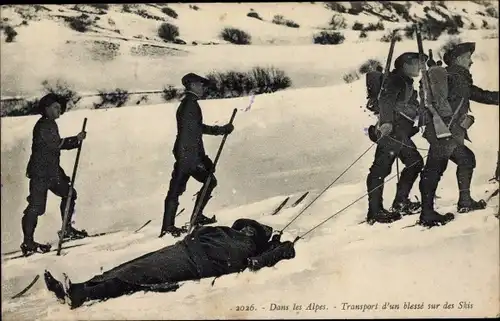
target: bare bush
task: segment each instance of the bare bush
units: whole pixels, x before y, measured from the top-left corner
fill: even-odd
[[[71,110],[81,99],[82,97],[74,90],[70,84],[63,80],[59,79],[53,81],[46,80],[41,83],[46,93],[52,93],[58,95],[62,97],[69,102],[67,106],[67,111]]]
[[[12,26],[8,25],[3,28],[4,32],[4,33],[6,37],[5,41],[9,43],[14,41],[15,38],[18,34]]]
[[[242,30],[234,28],[226,27],[221,31],[220,36],[223,39],[233,44],[242,45],[246,45],[251,44],[251,35],[246,32]]]
[[[169,7],[163,7],[162,10],[162,12],[168,16],[174,18],[175,20],[178,16],[177,12],[173,9]]]
[[[257,12],[253,11],[252,11],[248,13],[247,12],[247,17],[249,17],[254,18],[259,20],[263,20],[259,15]]]
[[[162,92],[162,98],[167,102],[171,101],[180,97],[181,94],[178,89],[171,85],[165,87]]]
[[[326,2],[325,5],[328,9],[339,12],[340,13],[346,13],[347,11],[347,10],[342,4],[335,2]]]
[[[286,19],[281,15],[275,15],[273,18],[272,23],[280,25],[285,25],[289,27],[295,28],[299,28],[300,26],[300,25],[291,20]]]
[[[89,31],[90,27],[92,26],[93,22],[87,14],[83,13],[80,16],[76,17],[64,17],[64,18],[69,25],[70,28],[76,31],[83,33]]]
[[[315,44],[330,45],[334,45],[341,44],[344,42],[345,38],[342,33],[338,32],[323,31],[313,36],[313,41]]]
[[[130,96],[127,90],[117,88],[113,91],[107,92],[103,90],[99,90],[99,95],[102,100],[98,103],[94,103],[94,109],[98,109],[102,108],[106,106],[106,108],[111,107],[122,107],[128,100]]]
[[[180,36],[179,35],[179,31],[178,27],[172,24],[168,23],[162,23],[158,29],[158,36],[162,39],[166,41],[175,41],[176,37]]]
[[[284,71],[271,67],[267,68],[259,67],[255,67],[247,72],[234,71],[220,72],[213,72],[207,75],[207,77],[210,81],[211,84],[208,89],[207,98],[212,99],[238,97],[243,95],[252,93],[256,94],[273,92],[290,87],[292,83],[291,79],[286,75]]]

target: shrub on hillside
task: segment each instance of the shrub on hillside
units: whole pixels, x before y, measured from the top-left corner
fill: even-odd
[[[498,19],[499,17],[498,10],[492,6],[490,6],[485,9],[485,10],[487,14],[491,17],[496,18]]]
[[[233,44],[242,45],[246,45],[251,43],[251,36],[246,32],[242,30],[234,28],[226,27],[221,31],[220,36],[223,40],[227,41]]]
[[[444,21],[438,20],[428,14],[426,14],[425,20],[422,24],[421,31],[423,40],[436,40],[446,31],[450,35],[455,35],[460,33],[458,29],[459,22],[455,21],[453,18],[449,18]],[[415,35],[414,30],[412,26],[408,26],[404,28],[405,35],[407,38],[414,39]]]
[[[180,36],[179,35],[179,31],[178,27],[172,24],[168,23],[162,23],[158,29],[158,36],[162,39],[166,41],[174,41],[176,37]]]
[[[345,38],[342,33],[338,32],[321,31],[320,33],[313,36],[313,41],[315,44],[330,45],[334,45],[341,44],[344,42]]]
[[[359,35],[359,38],[367,38],[367,33],[365,31],[361,31]]]
[[[328,2],[324,4],[328,9],[339,12],[339,13],[343,13],[347,12],[347,10],[342,4],[335,2]]]
[[[221,72],[212,72],[207,75],[207,78],[212,82],[208,89],[207,98],[209,99],[228,98],[237,97],[252,93],[256,94],[273,92],[290,87],[292,83],[291,79],[281,70],[271,67],[267,68],[256,67],[246,72],[233,71]]]
[[[253,11],[252,11],[248,13],[247,12],[247,17],[255,18],[256,19],[263,20],[259,15],[257,12]]]
[[[83,13],[80,16],[76,17],[65,17],[66,22],[68,22],[70,28],[74,30],[82,33],[87,32],[90,28],[91,25],[92,27],[93,22],[87,14]]]
[[[174,18],[174,19],[178,17],[178,15],[175,10],[169,7],[163,7],[162,10],[163,13],[170,17]]]
[[[371,71],[375,71],[377,68],[378,67],[383,67],[380,61],[372,59],[369,59],[361,65],[358,70],[359,73],[361,74],[365,74]]]
[[[63,97],[69,102],[67,107],[67,111],[68,111],[79,102],[82,97],[78,95],[78,93],[72,89],[72,87],[67,82],[60,79],[55,80],[57,81],[50,81],[46,80],[42,82],[42,85],[45,93],[53,93]]]
[[[105,106],[108,107],[122,107],[128,100],[130,96],[127,90],[117,88],[111,92],[107,92],[103,90],[99,90],[99,95],[102,100],[98,103],[94,103],[94,108],[99,109]]]
[[[342,16],[338,14],[334,14],[331,19],[329,23],[331,29],[336,30],[345,29],[347,26],[346,19]]]
[[[189,8],[195,10],[196,11],[201,9],[196,5],[189,5]]]
[[[170,85],[166,87],[165,86],[162,92],[162,97],[164,100],[164,101],[168,102],[177,98],[179,98],[181,93],[180,93],[178,89],[171,85]]]
[[[109,4],[99,3],[95,3],[91,4],[88,4],[91,6],[97,9],[104,10],[109,10]]]
[[[291,20],[286,19],[281,15],[275,15],[273,18],[272,23],[280,25],[285,25],[289,27],[295,28],[299,28],[301,26]]]
[[[362,23],[356,22],[355,22],[352,27],[352,30],[360,31],[363,30],[364,26]]]
[[[385,28],[382,21],[380,21],[375,24],[371,23],[370,23],[365,27],[362,29],[365,31],[370,31],[385,30]]]
[[[14,117],[19,116],[38,115],[38,108],[37,110],[39,99],[36,98],[31,100],[27,100],[21,99],[23,100],[3,101],[1,103],[1,117]]]
[[[8,25],[3,28],[4,32],[4,33],[6,37],[5,41],[9,43],[14,41],[15,38],[18,34],[12,26]]]
[[[409,11],[410,6],[411,8],[411,3],[403,4],[394,2],[384,1],[383,0],[382,4],[384,8],[390,11],[395,11],[397,15],[401,16],[404,19],[409,22],[414,22],[414,19],[410,16]]]
[[[392,32],[390,32],[383,35],[380,40],[383,42],[391,42],[391,40],[393,36]],[[397,32],[394,36],[396,40],[396,42],[399,42],[403,40],[401,35],[398,33]]]

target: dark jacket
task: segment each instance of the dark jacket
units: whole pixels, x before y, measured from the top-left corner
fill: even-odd
[[[226,226],[204,226],[195,230],[181,241],[123,264],[91,279],[89,283],[102,282],[114,278],[131,284],[142,285],[150,285],[199,279],[224,275],[243,271],[248,265],[248,259],[261,256],[268,252],[273,244],[269,242],[266,247],[258,246],[256,240],[242,232]]]
[[[180,163],[181,167],[188,168],[194,168],[201,163],[205,155],[204,145],[202,138],[202,134],[215,135],[223,135],[224,131],[222,126],[211,126],[203,124],[202,110],[197,102],[198,98],[194,93],[188,92],[182,100],[176,114],[177,122],[177,135],[173,150],[175,159]]]
[[[414,121],[419,115],[419,105],[417,91],[413,89],[413,79],[403,74],[401,71],[393,70],[388,76],[385,84],[380,96],[379,103],[380,113],[379,124],[390,123],[393,125],[393,133],[396,132],[410,134],[413,130],[413,125]]]
[[[463,144],[464,139],[468,139],[467,130],[459,125],[470,110],[470,100],[485,104],[498,105],[499,101],[498,92],[486,91],[474,85],[472,76],[466,68],[456,65],[446,66],[447,76],[447,87],[448,85],[447,99],[448,103],[445,109],[437,105],[438,112],[442,117],[443,121],[448,125],[454,138]],[[435,129],[431,117],[427,117],[428,121],[424,135],[429,141],[436,141]],[[450,112],[449,108],[451,108],[451,116]]]
[[[26,175],[30,178],[49,178],[56,177],[61,172],[60,163],[60,149],[68,150],[76,148],[80,145],[76,136],[61,138],[59,133],[58,126],[55,120],[51,120],[44,117],[41,117],[37,122],[33,130],[32,145],[32,152],[27,167]]]

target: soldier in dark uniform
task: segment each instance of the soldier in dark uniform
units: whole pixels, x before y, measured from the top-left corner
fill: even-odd
[[[476,165],[475,155],[464,143],[465,139],[469,140],[467,130],[474,121],[473,116],[467,114],[470,109],[470,100],[485,104],[498,105],[499,101],[498,92],[486,91],[475,86],[469,70],[472,63],[471,56],[475,50],[475,43],[468,42],[459,44],[446,51],[442,58],[446,65],[448,90],[445,103],[436,104],[436,110],[452,133],[452,137],[438,139],[435,130],[431,117],[427,117],[428,121],[424,135],[430,144],[429,155],[421,175],[420,188],[422,200],[422,210],[420,218],[420,224],[428,226],[444,225],[455,217],[452,213],[441,215],[434,210],[434,198],[438,184],[448,165],[448,160],[452,160],[457,166],[456,174],[459,188],[459,200],[457,206],[457,211],[462,213],[485,208],[486,204],[484,200],[476,201],[471,197],[470,188],[473,172]]]
[[[372,140],[376,141],[382,137],[378,142],[374,161],[367,178],[367,184],[369,203],[367,218],[368,223],[378,222],[383,223],[389,223],[400,219],[402,215],[413,214],[419,210],[421,204],[409,200],[409,194],[423,166],[423,160],[411,138],[418,132],[418,128],[413,125],[419,115],[418,111],[419,105],[417,93],[413,88],[413,79],[419,75],[418,62],[418,53],[407,52],[401,55],[395,60],[394,69],[387,78],[378,103],[380,111],[377,132],[370,135]],[[400,159],[406,167],[402,170],[395,197],[392,204],[392,212],[383,208],[383,181],[391,172],[392,167],[396,158]]]
[[[250,219],[237,219],[232,226],[203,226],[195,230],[181,241],[124,263],[84,282],[72,284],[70,280],[65,275],[65,285],[55,279],[49,271],[45,271],[45,280],[47,288],[63,303],[67,303],[74,309],[91,300],[105,300],[140,291],[166,292],[174,291],[179,287],[178,282],[220,276],[243,271],[247,268],[252,271],[257,271],[265,267],[272,267],[280,261],[295,258],[294,242],[288,241],[281,242],[279,234],[272,236],[273,231],[271,227]]]
[[[160,235],[161,237],[168,233],[172,234],[174,237],[178,237],[183,232],[187,232],[185,228],[179,228],[175,226],[175,217],[178,206],[178,198],[185,191],[187,183],[191,176],[201,183],[203,183],[212,175],[206,195],[201,200],[201,189],[198,194],[195,205],[201,202],[200,212],[197,217],[196,225],[201,225],[215,223],[215,217],[209,218],[203,214],[203,210],[207,204],[213,190],[217,184],[216,177],[210,173],[213,166],[211,159],[206,155],[202,138],[202,134],[215,135],[219,135],[230,134],[234,128],[232,124],[227,124],[223,126],[211,126],[203,124],[202,112],[197,100],[202,98],[207,85],[209,84],[209,80],[193,73],[189,73],[182,78],[182,83],[186,89],[185,96],[182,100],[176,114],[178,131],[173,150],[175,161],[168,193],[165,199],[163,222]]]
[[[46,252],[50,250],[50,246],[40,244],[34,241],[34,234],[38,221],[38,217],[44,214],[46,209],[47,195],[49,190],[56,195],[61,198],[60,209],[62,219],[64,220],[64,212],[70,189],[70,179],[60,166],[60,150],[66,150],[75,149],[86,136],[86,132],[81,132],[76,136],[61,139],[56,121],[65,111],[67,102],[64,98],[50,92],[39,101],[38,110],[42,116],[37,122],[33,130],[32,151],[27,168],[26,175],[29,179],[29,196],[27,197],[28,205],[24,211],[22,219],[22,229],[24,236],[24,240],[20,247],[24,255],[37,251]],[[64,238],[80,238],[88,236],[86,232],[77,230],[71,225],[71,221],[78,193],[73,189],[68,216],[68,226],[66,226]]]

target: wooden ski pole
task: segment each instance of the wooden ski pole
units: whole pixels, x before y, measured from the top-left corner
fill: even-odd
[[[69,209],[73,193],[73,188],[75,180],[81,152],[82,145],[84,144],[82,140],[79,145],[71,179],[70,184],[69,194],[68,194],[64,213],[64,217],[58,244],[57,255],[58,257],[60,254],[64,236],[66,231],[66,227],[68,223],[68,217]],[[86,127],[87,121],[87,117],[83,120],[82,132],[84,132]]]
[[[198,202],[196,202],[194,211],[191,218],[190,223],[188,234],[192,232],[197,217],[201,207],[201,203],[202,203],[209,186],[211,179],[212,175],[214,172],[223,148],[226,140],[229,134],[225,134],[223,138],[219,148],[212,167],[209,172],[209,175],[203,186],[201,194]],[[232,124],[237,112],[236,107],[233,111],[229,124]]]

